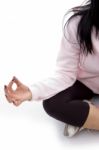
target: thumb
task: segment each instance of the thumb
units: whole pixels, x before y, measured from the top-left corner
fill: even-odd
[[[12,82],[16,83],[17,86],[24,85],[18,80],[19,79],[14,76],[12,80]]]

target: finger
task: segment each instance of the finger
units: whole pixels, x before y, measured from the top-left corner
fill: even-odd
[[[4,87],[5,95],[8,95],[8,92],[6,84]]]
[[[18,80],[19,79],[14,76],[12,80],[14,82],[18,85],[16,86],[24,85]]]
[[[6,94],[5,96],[9,103],[13,102],[12,101],[11,98],[9,98]]]
[[[9,90],[7,86],[6,85],[4,86],[5,94],[6,95],[12,99],[14,99],[12,100],[16,99],[16,97],[13,91]]]
[[[5,95],[5,96],[9,103],[10,101],[10,103],[14,101],[15,101],[15,99],[6,94]]]
[[[23,102],[16,100],[14,102],[13,100],[13,104],[16,106],[18,106]]]
[[[11,90],[14,90],[12,89],[13,83],[13,81],[11,80],[8,85],[7,87]]]
[[[8,95],[9,94],[10,96],[10,91],[5,84],[4,88],[5,94]]]

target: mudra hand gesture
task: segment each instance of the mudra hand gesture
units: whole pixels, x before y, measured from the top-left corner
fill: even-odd
[[[9,82],[9,84],[4,86],[5,95],[8,101],[8,102],[12,103],[16,106],[18,106],[24,101],[33,99],[32,98],[32,94],[29,88],[18,80],[16,77],[12,77],[14,78]],[[14,83],[15,83],[17,87],[14,91],[12,87]]]

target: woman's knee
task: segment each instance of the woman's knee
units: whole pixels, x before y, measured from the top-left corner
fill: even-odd
[[[49,114],[52,112],[52,105],[53,105],[50,100],[51,99],[45,99],[47,100],[43,100],[42,104],[45,111]]]
[[[63,102],[61,99],[58,99],[58,96],[54,96],[45,100],[42,101],[44,102],[42,102],[44,110],[50,115],[56,114],[56,111],[59,110],[59,109]]]

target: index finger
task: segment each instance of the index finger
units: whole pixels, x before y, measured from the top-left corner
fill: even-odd
[[[17,86],[24,85],[18,80],[19,79],[14,76],[12,80],[15,84],[16,83]]]
[[[14,82],[11,80],[8,85],[7,87],[11,90],[13,90],[12,87]]]

